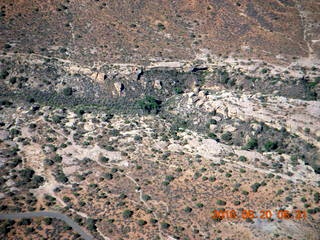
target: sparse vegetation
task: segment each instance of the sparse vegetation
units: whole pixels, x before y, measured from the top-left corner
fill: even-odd
[[[147,1],[119,2],[115,3],[98,0],[86,4],[80,0],[77,6],[68,0],[39,6],[31,1],[5,1],[1,7],[0,17],[5,29],[0,62],[0,166],[0,214],[21,212],[58,211],[69,217],[95,238],[126,239],[234,239],[255,238],[263,240],[272,239],[316,239],[319,234],[319,158],[318,103],[320,91],[319,66],[311,61],[317,56],[316,42],[311,42],[314,30],[313,0],[300,2],[294,6],[288,1],[272,4],[262,1],[210,4],[204,1],[189,5],[184,2],[172,3],[167,7]],[[12,221],[0,221],[0,239],[77,239],[82,237],[70,227],[56,218],[31,218]],[[275,214],[268,222],[260,222],[249,218],[245,221],[235,220],[231,225],[222,217],[211,219],[213,211],[236,211],[269,209],[276,213],[277,207],[294,213],[299,209],[307,211],[307,221],[286,221],[286,232]],[[295,29],[300,20],[307,34],[306,41],[314,54],[306,61],[308,50],[305,44],[300,44],[302,31]],[[255,24],[246,24],[241,16],[234,27],[233,11],[244,12]],[[272,230],[258,228],[262,224],[270,225]],[[233,42],[241,39],[238,51]],[[290,39],[290,47],[280,46]],[[48,9],[54,10],[55,20],[49,13]],[[289,231],[293,225],[298,231]],[[278,34],[269,34],[272,29]]]

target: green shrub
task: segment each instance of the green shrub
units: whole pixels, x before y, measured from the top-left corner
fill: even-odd
[[[103,163],[105,163],[109,161],[109,158],[102,156],[98,159]]]
[[[216,177],[212,176],[210,176],[209,179],[210,182],[212,182],[216,181]]]
[[[267,176],[267,178],[273,178],[275,175],[271,173],[270,172]]]
[[[307,209],[307,213],[310,214],[314,214],[318,212],[314,209]]]
[[[73,91],[71,87],[67,87],[63,89],[63,94],[66,96],[71,96],[73,92]]]
[[[285,198],[286,203],[287,202],[291,202],[292,201],[292,197],[288,196]]]
[[[314,199],[315,203],[319,203],[320,201],[320,193],[319,192],[315,192],[317,193],[314,193]]]
[[[151,96],[144,96],[146,97],[142,99],[137,101],[139,108],[148,113],[158,113],[160,111],[161,105],[161,101],[156,99],[155,97]]]
[[[141,219],[140,218],[137,222],[139,226],[143,226],[147,224],[147,222],[145,220]]]
[[[10,130],[10,134],[15,137],[21,134],[20,130],[13,128]]]
[[[257,192],[259,188],[261,185],[260,183],[253,183],[255,184],[251,185],[251,188],[253,192]]]
[[[85,115],[85,111],[82,109],[77,109],[75,112],[80,118],[84,113]]]
[[[215,140],[219,140],[218,139],[217,135],[211,132],[209,134],[208,132],[208,137]]]
[[[34,232],[36,230],[32,227],[28,227],[27,229],[26,227],[26,234],[30,234]]]
[[[67,203],[71,201],[71,198],[67,197],[68,196],[64,196],[63,199],[64,202]]]
[[[9,77],[9,72],[5,70],[4,70],[2,71],[1,71],[0,75],[0,79],[5,79],[8,75]]]
[[[204,181],[208,180],[208,177],[204,176],[202,178],[203,182]]]
[[[174,180],[174,177],[171,175],[169,175],[165,177],[165,180],[169,182],[170,182]]]
[[[247,150],[252,150],[258,147],[258,140],[254,138],[251,138],[247,143],[245,147],[243,147]]]
[[[204,204],[202,203],[198,203],[195,205],[199,208],[203,208],[204,206]]]
[[[134,140],[139,142],[142,141],[142,137],[139,135],[135,135],[134,138]]]
[[[151,196],[150,196],[146,194],[144,194],[143,196],[142,194],[142,199],[145,201],[147,201],[151,200]]]
[[[20,164],[22,163],[22,159],[20,158],[16,158],[12,159],[12,161],[8,163],[9,167],[14,168]],[[1,181],[0,183],[1,185]]]
[[[223,134],[222,134],[221,138],[225,141],[231,141],[232,139],[232,133],[228,131],[229,132],[227,132]]]
[[[69,181],[68,179],[61,169],[57,169],[55,175],[54,175],[56,180],[59,182],[63,183],[67,183]]]
[[[119,196],[119,199],[123,199],[127,198],[127,195],[123,193],[122,192]]]
[[[53,221],[53,219],[51,218],[45,218],[44,221],[46,225],[51,225]]]
[[[239,161],[244,162],[248,161],[246,160],[248,159],[244,156],[240,156],[239,159]]]
[[[44,164],[48,166],[52,166],[54,163],[54,161],[50,159],[46,159],[48,158],[44,159]]]
[[[249,192],[244,190],[243,189],[242,194],[246,196],[249,195]]]
[[[34,175],[32,179],[32,184],[31,188],[38,188],[43,182],[44,184],[45,179],[41,176],[37,175]]]
[[[182,88],[180,87],[176,87],[174,90],[176,94],[182,94],[184,92]]]
[[[107,173],[103,176],[108,180],[114,179],[113,178],[113,174],[109,173]]]
[[[62,161],[62,157],[59,155],[57,154],[55,155],[53,160],[56,162],[61,163]]]
[[[157,219],[151,218],[150,221],[152,224],[155,224],[159,221]]]
[[[115,151],[115,148],[113,146],[107,145],[103,147],[108,151]]]
[[[118,168],[114,167],[111,169],[112,174],[113,173],[114,173],[118,172]]]
[[[111,136],[120,136],[120,131],[116,129],[111,129],[113,130],[109,130],[111,131],[109,132]]]
[[[12,84],[15,84],[17,82],[17,78],[15,77],[11,77],[13,78],[10,78],[9,82]]]
[[[226,173],[225,175],[228,179],[229,178],[232,176],[230,173]]]
[[[128,209],[127,209],[125,210],[124,210],[122,214],[123,218],[127,219],[132,217],[133,213],[134,212]]]
[[[226,202],[222,200],[220,200],[220,199],[216,201],[217,204],[221,206],[225,206],[226,204]]]
[[[24,179],[27,182],[31,181],[32,178],[35,172],[34,170],[29,168],[24,168],[26,169],[23,169],[19,171],[20,177]]]
[[[264,144],[264,146],[265,150],[269,152],[269,151],[276,150],[278,147],[278,142],[268,141]]]
[[[214,119],[210,119],[209,123],[215,125],[217,124],[217,121]]]
[[[46,204],[47,206],[51,206],[55,204],[56,204],[56,198],[46,194],[45,197],[46,202],[47,200]]]
[[[168,181],[164,181],[161,183],[165,186],[169,185],[171,183]]]
[[[304,131],[305,133],[309,134],[310,132],[310,128],[305,128]]]
[[[162,31],[166,29],[164,25],[161,23],[159,23],[157,24],[158,30]]]
[[[87,228],[91,231],[96,231],[97,229],[96,224],[97,220],[90,218],[87,220]]]
[[[237,200],[232,203],[236,206],[238,206],[242,203],[241,202]]]
[[[32,223],[31,219],[29,219],[23,218],[25,219],[21,219],[21,221],[17,224],[22,225],[30,225]]]
[[[57,123],[61,123],[61,121],[63,118],[64,117],[57,115],[55,115],[52,117],[52,121],[57,124]]]
[[[161,224],[161,228],[164,229],[168,229],[170,226],[171,225],[165,222],[162,222]]]
[[[38,126],[34,123],[31,123],[29,126],[30,129],[34,129]]]
[[[303,203],[307,202],[307,199],[304,197],[302,197],[301,200],[301,202],[305,202]]]
[[[192,208],[188,207],[187,206],[184,210],[184,212],[188,213],[192,212]]]

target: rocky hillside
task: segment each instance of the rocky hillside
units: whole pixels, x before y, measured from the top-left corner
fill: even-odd
[[[186,0],[178,1],[124,0],[111,1],[95,0],[55,0],[45,3],[40,0],[29,1],[3,0],[1,4],[1,29],[0,46],[9,48],[13,51],[26,53],[31,52],[75,60],[81,63],[124,62],[129,63],[153,60],[193,60],[197,54],[245,57],[265,59],[271,61],[290,62],[297,58],[306,57],[319,57],[320,52],[319,19],[320,5],[317,0],[304,1],[300,0],[269,0],[265,1],[251,0],[226,0],[194,1]]]

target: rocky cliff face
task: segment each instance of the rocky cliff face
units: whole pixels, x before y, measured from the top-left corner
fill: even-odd
[[[245,61],[232,58],[226,59],[217,58],[214,62],[198,61],[164,62],[153,62],[149,64],[103,64],[99,66],[93,66],[77,63],[69,60],[36,54],[8,53],[1,57],[1,68],[2,90],[1,95],[19,94],[25,97],[29,96],[37,100],[46,101],[53,97],[55,103],[74,105],[84,102],[88,104],[104,104],[119,101],[132,103],[145,95],[154,96],[162,101],[176,94],[191,91],[202,86],[204,89],[217,90],[239,91],[251,93],[274,94],[272,95],[307,100],[316,100],[320,97],[319,76],[320,69],[316,62],[310,66],[303,66],[296,62],[286,67],[270,64],[260,61]]]

